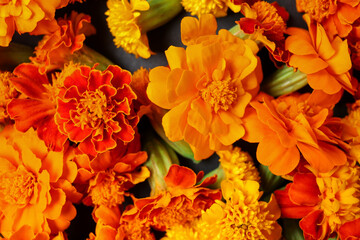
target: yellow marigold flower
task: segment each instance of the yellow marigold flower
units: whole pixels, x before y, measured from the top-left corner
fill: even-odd
[[[219,159],[221,167],[224,171],[226,179],[235,182],[247,180],[251,180],[255,181],[260,182],[260,178],[259,173],[257,169],[254,164],[252,157],[248,153],[243,151],[239,147],[235,147],[229,150],[219,151],[218,150],[217,154],[220,158]]]
[[[176,225],[172,227],[166,231],[166,236],[161,239],[162,240],[210,240],[208,239],[215,240],[221,240],[218,230],[218,229],[210,225],[200,217],[200,218],[196,219],[190,223],[189,224],[181,225]]]
[[[146,32],[151,30],[164,24],[181,11],[181,6],[178,0],[148,0],[150,1],[142,0],[108,0],[107,3],[108,10],[106,11],[108,26],[114,38],[114,42],[117,47],[122,47],[127,52],[133,54],[137,57],[148,58],[154,53],[150,50],[147,37]]]
[[[181,3],[186,11],[191,13],[191,15],[195,15],[199,16],[205,14],[212,14],[217,17],[222,17],[227,15],[227,11],[229,7],[233,12],[239,12],[241,8],[241,6],[240,5],[236,5],[230,0],[200,0],[202,1],[196,0],[182,0]]]
[[[0,70],[0,123],[3,123],[9,116],[6,109],[6,106],[11,99],[16,98],[19,94],[19,93],[15,88],[12,83],[11,84],[10,78],[14,76],[11,72],[1,72]]]
[[[236,183],[228,181],[223,181],[221,186],[223,197],[226,202],[218,201],[209,208],[202,216],[206,222],[210,223],[210,228],[218,228],[221,240],[238,239],[258,239],[271,240],[280,239],[282,230],[277,220],[280,216],[280,210],[275,198],[271,197],[269,202],[258,201],[262,194],[259,191],[259,183],[254,181],[249,180]]]
[[[255,42],[251,40],[243,40],[234,36],[227,30],[221,29],[218,35],[214,33],[196,37],[195,41],[187,40],[194,43],[185,48],[171,46],[165,53],[170,67],[159,66],[151,70],[149,74],[150,82],[147,89],[147,95],[152,102],[161,107],[170,110],[162,117],[162,122],[166,136],[172,141],[178,141],[184,139],[190,146],[194,153],[194,159],[200,160],[208,157],[216,151],[222,150],[244,136],[245,131],[241,120],[245,114],[245,109],[253,97],[257,95],[262,77],[261,64],[259,59],[256,55],[258,48]],[[205,15],[200,17],[199,21],[191,17],[184,18],[181,25],[183,30],[189,33],[198,28],[202,18],[212,19],[213,15]],[[182,39],[188,39],[187,36],[182,35]]]

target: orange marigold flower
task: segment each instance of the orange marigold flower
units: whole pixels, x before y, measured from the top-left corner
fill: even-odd
[[[264,44],[269,51],[271,55],[275,60],[285,62],[289,61],[289,53],[285,50],[284,45],[285,39],[284,34],[286,30],[286,23],[289,18],[289,14],[283,7],[279,6],[277,2],[269,3],[265,1],[256,1],[251,7],[246,3],[242,5],[241,13],[245,16],[238,21],[235,22],[239,24],[240,28],[244,33],[249,34],[251,39],[258,41]]]
[[[281,227],[277,222],[281,212],[275,199],[272,195],[269,202],[259,201],[262,194],[259,190],[259,182],[249,180],[245,181],[240,181],[236,184],[226,180],[222,182],[221,186],[223,198],[225,199],[226,203],[218,200],[203,214],[202,218],[210,225],[209,228],[217,229],[221,239],[225,240],[236,239],[248,239],[277,240],[281,239]]]
[[[70,56],[83,47],[83,44],[85,37],[95,33],[95,28],[90,24],[91,20],[90,16],[73,11],[69,17],[66,16],[57,20],[59,27],[57,31],[44,36],[35,49],[35,53],[36,57],[31,57],[30,59],[35,65],[39,66],[40,73],[44,74],[49,71],[57,69],[62,69],[65,63],[69,61]]]
[[[360,228],[358,227],[360,224],[360,218],[357,219],[352,221],[347,222],[340,227],[338,232],[341,240],[353,240],[360,239]]]
[[[56,98],[58,91],[58,87],[57,80],[54,76],[49,79],[47,75],[40,75],[38,66],[28,63],[24,63],[17,66],[13,72],[15,77],[11,78],[11,82],[15,87],[24,97],[20,99],[13,99],[8,103],[7,110],[10,117],[15,120],[15,125],[18,130],[24,132],[32,127],[37,130],[38,135],[52,151],[61,151],[67,138],[66,136],[59,132],[54,120],[54,115],[56,111]]]
[[[78,165],[78,175],[75,183],[86,186],[85,194],[88,194],[83,200],[84,204],[97,206],[101,205],[111,207],[116,206],[123,203],[127,191],[137,184],[143,181],[150,176],[150,171],[144,166],[139,166],[147,160],[147,153],[144,151],[140,151],[140,139],[138,133],[137,136],[133,141],[126,145],[121,142],[118,143],[116,148],[99,154],[93,159],[90,160],[88,156],[84,154],[76,156],[74,160]]]
[[[72,203],[80,200],[81,196],[72,185],[77,173],[77,168],[75,163],[71,161],[71,155],[60,152],[49,151],[45,145],[37,136],[35,131],[30,129],[25,133],[17,131],[12,125],[8,125],[0,134],[0,165],[2,166],[0,172],[0,207],[1,211],[0,224],[0,232],[5,237],[9,237],[24,227],[35,235],[39,233],[56,234],[64,230],[70,225],[70,221],[75,217],[76,211]]]
[[[234,4],[231,0],[207,0],[203,1],[193,0],[181,0],[181,3],[186,11],[191,13],[191,15],[196,15],[198,16],[206,14],[211,14],[215,16],[216,17],[222,17],[227,15],[228,8],[229,8],[234,12],[239,12],[241,8],[242,7],[238,4]]]
[[[347,40],[343,40],[339,37],[335,37],[332,41],[328,36],[324,28],[319,23],[311,21],[308,15],[305,15],[304,18],[308,25],[308,31],[298,28],[290,28],[286,31],[291,35],[286,39],[285,46],[288,51],[292,54],[288,63],[292,67],[297,68],[302,72],[307,74],[308,83],[311,88],[324,91],[328,94],[334,94],[344,89],[353,95],[356,89],[357,82],[354,82],[349,72],[352,67]]]
[[[10,78],[15,76],[10,72],[1,72],[0,70],[0,123],[4,123],[6,121],[5,120],[9,118],[9,116],[6,109],[7,104],[13,99],[18,97],[19,96],[19,92],[15,89],[14,85],[11,83]]]
[[[352,25],[360,16],[360,0],[354,0],[350,1],[346,0],[296,0],[296,7],[299,12],[304,12],[309,14],[310,18],[322,24],[330,37],[337,35],[341,37],[346,37],[352,29]]]
[[[121,213],[118,207],[113,207],[111,208],[103,206],[98,207],[100,208],[96,208],[93,214],[96,224],[95,235],[92,232],[88,240],[114,239],[121,240],[155,240],[154,234],[150,231],[150,227],[143,222],[139,221],[138,217],[133,219],[133,221],[125,222],[121,221]],[[132,207],[129,204],[128,207]]]
[[[295,93],[288,95],[281,96],[276,99],[264,94],[259,100],[251,103],[252,108],[247,112],[247,116],[244,120],[245,124],[246,132],[244,139],[250,142],[259,142],[256,153],[258,161],[262,164],[268,166],[271,172],[277,175],[286,175],[296,168],[299,163],[301,154],[311,166],[321,172],[326,172],[331,170],[335,166],[346,164],[346,155],[343,149],[347,149],[348,145],[341,140],[343,124],[340,118],[332,117],[332,109],[338,101],[341,94],[328,96],[321,91],[314,91],[312,94],[308,93],[303,94]]]
[[[24,1],[6,0],[1,3],[0,10],[1,14],[0,19],[0,46],[8,46],[12,39],[14,32],[16,31],[21,34],[23,33],[38,34],[42,34],[55,31],[58,27],[54,18],[56,9],[60,8],[68,4],[68,0],[32,0]]]
[[[188,34],[182,34],[182,39],[188,39],[187,43],[194,43],[185,48],[171,46],[165,53],[170,67],[157,67],[151,70],[149,75],[150,81],[147,90],[147,95],[152,102],[161,107],[169,110],[161,120],[167,137],[172,141],[185,140],[193,150],[195,159],[200,160],[208,157],[216,151],[221,150],[238,140],[245,134],[241,119],[244,115],[245,109],[253,97],[257,94],[262,77],[260,60],[256,55],[258,48],[254,41],[250,40],[245,41],[234,36],[226,30],[220,30],[218,35],[214,33],[203,36],[198,36],[191,42],[187,36],[198,29],[204,18],[216,23],[213,16],[209,15],[200,16],[199,21],[191,17],[185,17],[182,21],[182,30]],[[165,91],[158,91],[165,88]]]
[[[344,165],[335,167],[331,172],[320,173],[310,167],[308,172],[299,172],[295,173],[292,183],[288,184],[284,190],[278,190],[274,192],[281,208],[282,217],[287,218],[303,218],[300,222],[300,226],[304,233],[305,239],[314,240],[318,240],[327,239],[339,231],[344,224],[360,218],[360,206],[359,202],[360,187],[359,183],[360,171],[360,167],[356,165],[356,162],[349,159]]]
[[[34,233],[33,229],[28,225],[23,225],[19,230],[14,233],[8,238],[1,238],[4,240],[25,240],[23,239],[30,240],[66,240],[67,238],[65,233],[61,232],[60,232],[55,236],[45,232]]]
[[[93,156],[111,149],[115,148],[117,144],[117,140],[127,143],[134,139],[135,128],[139,120],[132,107],[132,101],[137,98],[129,85],[131,78],[131,74],[117,66],[111,65],[105,71],[101,71],[85,66],[80,66],[63,80],[63,85],[60,89],[59,95],[57,99],[57,107],[55,116],[55,120],[61,132],[74,142],[79,143],[78,148],[84,153]]]
[[[344,123],[352,127],[355,133],[349,134],[346,140],[348,140],[351,147],[349,151],[350,156],[360,163],[360,100],[356,100],[353,104],[349,104],[348,109],[348,115],[343,118]]]
[[[145,222],[154,228],[161,231],[165,231],[166,229],[178,224],[182,225],[192,221],[201,215],[201,211],[205,210],[211,206],[216,200],[221,198],[221,194],[219,190],[213,190],[204,188],[216,181],[216,177],[206,178],[200,185],[194,185],[204,176],[203,172],[200,172],[197,176],[191,169],[174,164],[169,169],[168,173],[165,177],[165,181],[167,185],[167,189],[147,198],[134,199],[134,207],[124,212],[121,219],[125,222],[130,222],[137,218],[141,221]]]

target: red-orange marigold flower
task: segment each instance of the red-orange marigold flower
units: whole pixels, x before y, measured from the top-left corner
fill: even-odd
[[[123,213],[122,218],[123,222],[130,222],[137,218],[139,220],[145,222],[157,230],[164,231],[168,228],[179,223],[181,225],[190,222],[201,215],[201,211],[209,208],[215,201],[222,197],[219,189],[214,190],[205,188],[216,181],[216,177],[208,178],[204,180],[201,184],[197,185],[196,184],[203,176],[203,172],[201,172],[197,175],[189,168],[177,165],[172,165],[165,177],[165,181],[167,185],[167,190],[160,192],[156,195],[145,198],[134,199],[134,207]]]
[[[259,96],[259,101],[254,101],[250,104],[253,108],[248,111],[244,120],[245,124],[246,132],[244,139],[250,142],[259,142],[256,155],[259,162],[269,167],[270,171],[277,175],[284,175],[289,173],[296,168],[299,163],[301,154],[310,165],[321,172],[326,172],[331,170],[335,166],[344,164],[347,161],[345,152],[340,148],[347,148],[347,144],[341,140],[341,131],[343,124],[340,118],[332,117],[332,109],[339,99],[341,94],[329,96],[320,91],[314,91],[313,93],[284,95],[276,99],[264,94],[262,99]]]
[[[208,157],[216,151],[221,150],[238,140],[245,134],[241,119],[244,115],[245,109],[253,97],[257,94],[262,77],[260,60],[256,55],[258,48],[254,41],[250,40],[245,41],[232,35],[229,31],[222,29],[217,36],[215,33],[216,29],[216,21],[212,15],[202,15],[199,20],[191,17],[185,17],[181,23],[182,39],[188,47],[184,48],[171,46],[165,53],[170,67],[157,67],[151,70],[149,74],[150,82],[147,89],[147,93],[150,100],[157,105],[165,109],[170,109],[162,118],[162,122],[166,136],[172,141],[178,141],[184,139],[190,146],[194,153],[194,158],[200,160]],[[208,27],[207,21],[215,24]],[[203,37],[198,34],[204,33]]]
[[[311,88],[324,91],[328,94],[334,94],[344,89],[353,95],[356,89],[357,81],[354,82],[349,72],[352,67],[347,40],[343,40],[339,37],[335,37],[334,39],[329,38],[324,28],[318,23],[310,20],[309,15],[303,15],[308,25],[308,31],[298,28],[288,28],[287,32],[290,36],[285,40],[285,48],[292,54],[288,63],[292,67],[297,68],[302,72],[307,74],[307,81]]]
[[[95,33],[95,28],[90,24],[91,20],[89,15],[87,15],[73,11],[69,17],[66,16],[57,20],[59,26],[58,30],[54,32],[44,36],[42,40],[38,44],[35,50],[36,57],[31,57],[30,59],[34,64],[39,66],[40,73],[43,74],[49,71],[56,69],[62,69],[65,63],[69,61],[70,56],[83,47],[83,43],[86,38],[84,37]]]
[[[58,152],[49,151],[45,145],[37,136],[33,129],[29,129],[26,133],[18,132],[12,125],[8,125],[0,134],[0,213],[0,233],[5,237],[9,237],[20,229],[25,226],[29,226],[34,235],[38,233],[56,234],[60,231],[64,231],[70,224],[70,220],[74,218],[76,214],[76,210],[72,203],[80,200],[81,196],[72,185],[77,173],[77,168],[75,163],[70,160],[71,155]]]
[[[352,29],[352,25],[360,16],[360,0],[350,0],[352,1],[344,0],[296,0],[296,7],[299,12],[304,12],[309,14],[310,18],[322,24],[330,37],[337,35],[343,38],[347,36]]]
[[[241,13],[245,16],[238,21],[235,22],[239,24],[241,30],[243,30],[245,34],[250,34],[251,39],[259,41],[264,44],[269,51],[270,55],[277,61],[286,62],[289,60],[289,53],[285,50],[284,46],[285,38],[284,34],[286,30],[286,23],[289,18],[289,14],[283,7],[279,6],[277,2],[269,3],[265,1],[256,1],[251,7],[246,3],[242,5]]]
[[[32,127],[37,130],[38,135],[40,139],[44,140],[45,144],[52,150],[57,151],[61,151],[67,138],[66,136],[59,132],[54,120],[54,116],[56,109],[56,101],[55,101],[58,90],[57,81],[54,76],[49,79],[47,75],[40,75],[38,66],[28,63],[24,63],[15,68],[14,73],[15,77],[11,78],[11,82],[15,87],[24,97],[12,100],[8,103],[7,110],[10,117],[15,120],[15,125],[18,130],[24,132]]]
[[[133,140],[135,132],[135,128],[139,120],[132,107],[132,101],[137,98],[129,85],[131,78],[131,74],[117,66],[110,65],[104,72],[86,66],[82,66],[77,69],[71,74],[65,77],[62,88],[60,88],[59,96],[57,100],[57,107],[55,117],[56,124],[59,126],[59,130],[75,143],[79,143],[78,147],[83,153],[95,156],[99,153],[115,148],[117,140],[127,143]]]
[[[296,172],[292,183],[288,184],[284,190],[278,190],[274,192],[280,206],[283,218],[294,218],[301,219],[300,226],[304,233],[305,239],[310,240],[320,240],[327,239],[337,233],[349,235],[356,234],[356,230],[349,231],[347,224],[351,225],[358,221],[360,214],[360,203],[359,199],[360,189],[359,181],[360,167],[356,165],[356,161],[349,160],[345,165],[335,167],[333,170],[325,173],[320,173],[310,167],[310,171]]]
[[[20,95],[13,85],[10,80],[11,77],[15,76],[10,72],[5,71],[5,72],[0,71],[0,123],[4,123],[9,117],[8,113],[7,112],[7,105],[12,99],[16,98]]]

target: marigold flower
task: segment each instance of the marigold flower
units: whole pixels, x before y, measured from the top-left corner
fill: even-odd
[[[243,139],[250,142],[259,142],[256,153],[258,161],[262,164],[268,166],[271,172],[277,175],[286,175],[296,168],[300,160],[300,153],[311,166],[321,172],[326,172],[331,170],[335,166],[346,164],[346,155],[343,149],[347,149],[348,145],[341,139],[343,123],[340,118],[332,117],[332,109],[338,101],[341,94],[329,96],[321,91],[314,91],[312,94],[308,93],[303,94],[295,93],[274,99],[269,96],[264,94],[262,98],[258,97],[259,101],[254,101],[250,104],[254,109],[249,109],[244,125],[246,130],[246,134]]]
[[[129,85],[131,78],[131,74],[117,66],[111,65],[104,72],[85,66],[79,67],[63,80],[63,85],[60,89],[57,101],[55,120],[60,132],[67,136],[72,142],[79,143],[78,148],[84,153],[93,156],[111,149],[115,148],[117,144],[117,140],[127,143],[134,139],[135,129],[138,122],[138,117],[132,108],[132,101],[137,98]]]
[[[166,236],[160,239],[163,240],[185,240],[183,239],[190,240],[221,240],[220,235],[218,232],[218,229],[209,224],[200,217],[190,223],[185,225],[177,225],[173,226],[169,229],[166,230]]]
[[[179,0],[155,0],[151,1],[141,0],[108,0],[107,5],[108,9],[104,14],[108,16],[107,21],[110,31],[114,37],[114,42],[117,47],[122,47],[127,52],[135,55],[136,57],[149,58],[153,53],[149,48],[148,40],[146,32],[156,28],[167,22],[182,10]]]
[[[66,136],[59,132],[54,120],[54,115],[56,111],[56,98],[58,91],[58,85],[57,80],[54,76],[49,79],[47,75],[40,75],[38,66],[28,63],[23,63],[14,69],[13,73],[15,77],[11,78],[11,82],[24,98],[11,100],[8,104],[7,109],[9,115],[15,122],[17,130],[24,132],[32,127],[37,130],[38,135],[52,151],[61,151],[67,138]]]
[[[216,17],[222,17],[227,15],[228,8],[229,8],[234,12],[239,12],[241,8],[241,6],[237,4],[235,4],[230,0],[207,0],[203,1],[191,0],[181,0],[181,3],[186,11],[191,13],[191,15],[196,15],[198,16],[206,14],[211,14],[215,16]]]
[[[219,160],[221,167],[224,171],[225,175],[225,179],[234,182],[249,180],[260,182],[260,176],[258,171],[254,164],[252,157],[246,152],[242,151],[240,147],[234,147],[228,150],[218,151],[217,154],[219,156]]]
[[[293,182],[288,184],[284,190],[278,190],[274,192],[281,208],[282,217],[287,218],[303,218],[300,222],[300,226],[304,233],[305,239],[327,239],[337,233],[342,225],[357,219],[360,217],[359,195],[360,191],[359,181],[360,167],[356,165],[356,162],[350,160],[343,165],[335,167],[331,172],[320,173],[310,167],[308,172],[298,172],[294,174]]]
[[[40,239],[49,240],[66,240],[66,234],[62,232],[59,232],[56,236],[52,235],[48,234],[50,233],[44,232],[34,233],[33,229],[28,225],[23,225],[19,230],[14,233],[8,238],[1,238],[4,240],[25,240],[23,239],[30,240],[42,240]]]
[[[351,134],[348,137],[348,141],[351,147],[349,151],[350,156],[360,163],[360,100],[357,100],[352,104],[348,106],[348,115],[343,118],[343,122],[348,125],[352,127],[355,132],[356,133]]]
[[[70,160],[71,155],[60,152],[48,151],[47,147],[37,136],[35,131],[30,129],[25,133],[17,131],[12,125],[8,125],[0,134],[0,161],[2,167],[0,171],[0,207],[1,211],[0,224],[0,231],[3,236],[7,238],[24,227],[35,235],[39,233],[55,234],[66,229],[76,214],[76,210],[72,203],[79,201],[81,197],[72,185],[77,173],[77,168],[75,163]]]
[[[113,207],[111,208],[103,206],[98,207],[100,208],[96,208],[93,214],[96,224],[95,235],[92,232],[87,240],[113,239],[122,240],[155,240],[154,234],[150,231],[150,227],[142,222],[137,218],[132,221],[126,222],[122,222],[121,217],[121,213],[118,207]],[[130,207],[132,205],[127,205]]]
[[[341,240],[352,240],[359,239],[360,237],[360,230],[358,227],[360,223],[360,218],[357,219],[352,221],[347,222],[340,227],[338,232]]]
[[[13,35],[16,31],[21,34],[24,33],[37,34],[35,35],[44,34],[50,32],[55,31],[58,27],[54,18],[56,9],[63,7],[67,5],[69,1],[67,0],[40,0],[18,1],[7,0],[2,3],[0,9],[1,13],[0,20],[0,46],[8,46],[12,39]]]
[[[338,1],[330,0],[296,0],[296,7],[299,12],[304,12],[309,14],[310,18],[320,23],[324,26],[325,30],[331,38],[332,36],[338,35],[343,38],[347,36],[352,29],[353,24],[360,16],[360,1],[358,0],[351,1],[343,0],[336,0]]]
[[[201,215],[201,211],[210,207],[216,199],[220,199],[221,195],[220,190],[213,190],[204,188],[216,181],[216,177],[207,178],[199,185],[194,184],[203,177],[203,172],[200,172],[197,176],[191,169],[174,164],[170,168],[165,178],[167,186],[166,190],[158,193],[157,195],[138,199],[134,199],[134,207],[124,212],[122,216],[123,221],[130,222],[137,218],[141,221],[144,221],[152,227],[158,230],[163,231],[175,225],[180,224],[180,225],[188,223]]]
[[[138,183],[142,182],[151,175],[149,171],[145,166],[139,166],[147,160],[147,153],[144,151],[140,151],[140,139],[137,133],[137,137],[131,142],[125,145],[121,142],[118,143],[116,148],[97,155],[94,159],[90,159],[88,155],[82,154],[75,156],[74,160],[78,165],[78,176],[74,183],[85,186],[80,188],[87,188],[84,192],[86,196],[83,200],[84,204],[89,205],[113,207],[122,204],[127,191]]]
[[[192,44],[185,48],[171,46],[165,53],[170,67],[157,67],[151,70],[149,75],[150,81],[147,90],[147,95],[152,102],[161,107],[170,110],[162,117],[162,122],[166,136],[172,141],[185,140],[193,150],[195,159],[200,160],[208,157],[216,151],[221,150],[238,140],[245,134],[241,119],[244,115],[245,109],[252,98],[257,94],[262,77],[261,67],[259,58],[255,55],[258,49],[256,43],[250,40],[245,41],[234,36],[226,30],[221,29],[218,36],[214,34],[197,37]],[[182,27],[186,24],[186,29],[180,29],[189,33],[198,28],[202,18],[211,19],[211,15],[205,15],[200,17],[199,21],[188,16],[182,20]],[[160,91],[164,86],[166,90]]]
[[[31,57],[30,59],[35,65],[39,66],[40,73],[44,74],[49,71],[57,69],[62,69],[65,63],[68,62],[72,54],[82,48],[85,37],[95,33],[95,28],[90,23],[91,21],[90,16],[72,11],[70,17],[66,16],[57,20],[59,27],[57,31],[44,36],[35,49],[35,53],[36,57]]]
[[[284,46],[285,39],[284,34],[286,30],[286,23],[289,18],[288,12],[283,8],[276,3],[278,2],[269,3],[265,1],[257,1],[250,7],[247,3],[243,4],[241,11],[243,14],[245,16],[238,21],[235,22],[239,24],[240,28],[244,33],[249,34],[251,39],[258,41],[264,44],[269,51],[271,55],[275,60],[285,62],[289,61],[289,53],[285,49],[285,44]]]
[[[332,40],[328,37],[324,28],[318,22],[311,22],[309,16],[305,15],[304,18],[308,25],[308,31],[298,28],[289,28],[287,32],[291,35],[285,40],[285,46],[292,54],[288,63],[292,67],[297,68],[302,72],[307,74],[308,83],[311,88],[324,91],[328,94],[334,94],[343,89],[354,95],[357,83],[353,81],[349,71],[352,67],[347,41],[336,37]]]
[[[217,201],[204,213],[202,217],[210,226],[210,228],[215,228],[219,230],[220,239],[254,239],[273,240],[281,238],[281,228],[277,221],[280,216],[280,210],[275,198],[271,197],[270,202],[258,201],[262,194],[259,191],[259,183],[250,180],[234,183],[230,181],[223,181],[221,186],[223,198],[227,202]]]
[[[7,104],[13,99],[18,97],[19,96],[19,92],[15,89],[14,85],[11,83],[10,78],[15,76],[10,72],[1,72],[0,70],[0,123],[4,123],[9,117],[9,116],[6,109]]]

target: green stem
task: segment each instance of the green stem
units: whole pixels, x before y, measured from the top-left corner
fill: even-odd
[[[220,164],[217,168],[209,172],[204,176],[200,182],[203,182],[207,177],[211,177],[215,175],[217,175],[217,179],[216,182],[211,185],[208,186],[208,188],[216,189],[220,189],[221,187],[221,182],[226,179],[225,171],[224,170]]]

